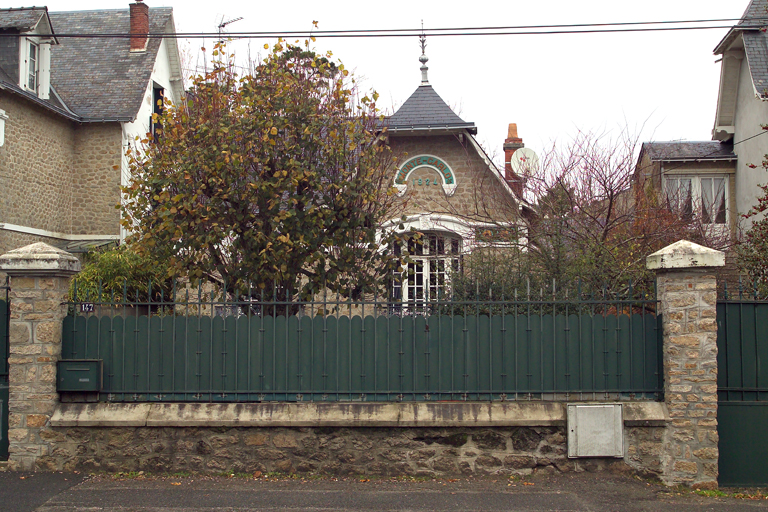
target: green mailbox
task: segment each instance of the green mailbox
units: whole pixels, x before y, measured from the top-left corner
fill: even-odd
[[[58,361],[57,374],[57,390],[60,392],[98,392],[102,390],[103,364],[103,360],[93,360],[79,359],[77,360],[62,360]]]

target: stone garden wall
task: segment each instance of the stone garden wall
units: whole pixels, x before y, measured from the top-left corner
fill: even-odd
[[[302,428],[210,428],[128,427],[102,428],[72,427],[67,428],[48,428],[40,432],[40,437],[52,444],[51,453],[37,459],[35,469],[49,471],[142,471],[154,473],[195,472],[221,473],[233,471],[237,473],[272,472],[310,474],[407,476],[498,475],[525,475],[536,472],[596,471],[609,468],[620,471],[636,470],[645,474],[659,475],[663,427],[634,427],[626,429],[627,453],[626,459],[567,459],[565,427],[428,428]]]
[[[716,303],[714,268],[724,266],[723,253],[682,241],[649,256],[647,265],[659,273],[659,310],[663,316],[664,402],[624,402],[622,407],[624,458],[569,459],[567,455],[566,402],[292,403],[204,404],[158,403],[115,404],[107,403],[60,403],[55,388],[55,364],[61,352],[61,324],[67,308],[62,302],[70,277],[80,269],[77,258],[45,244],[35,244],[0,256],[0,268],[12,277],[10,337],[10,468],[20,470],[58,470],[251,472],[256,471],[388,475],[523,474],[538,471],[574,471],[612,468],[656,474],[668,485],[684,484],[704,488],[716,488],[718,472]]]

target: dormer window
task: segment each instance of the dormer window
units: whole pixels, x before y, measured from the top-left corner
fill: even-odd
[[[27,88],[36,93],[38,92],[39,78],[39,45],[31,41],[28,41],[27,68],[28,73],[27,78]]]

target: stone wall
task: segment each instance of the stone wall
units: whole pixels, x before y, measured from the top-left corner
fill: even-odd
[[[0,93],[0,109],[5,110],[9,118],[5,124],[5,143],[0,149],[0,222],[8,223],[57,232],[66,232],[71,224],[72,176],[72,166],[75,156],[75,123],[7,93]],[[0,246],[4,253],[19,246]]]
[[[70,428],[45,428],[39,435],[53,447],[50,453],[37,459],[36,468],[47,471],[146,471],[154,473],[169,473],[181,471],[216,473],[231,471],[246,473],[269,472],[345,475],[429,476],[472,475],[523,475],[539,472],[593,471],[611,467],[621,471],[636,470],[646,474],[657,474],[660,470],[662,427],[627,427],[627,455],[626,459],[568,459],[564,427],[424,428],[201,428],[197,427],[173,428],[96,428],[74,427]]]
[[[72,222],[69,233],[78,234],[119,235],[120,212],[115,207],[120,201],[120,168],[122,156],[122,129],[118,123],[81,124],[76,131],[76,153],[73,163],[72,186]]]
[[[65,234],[82,234],[119,235],[119,213],[115,208],[120,199],[120,170],[122,150],[122,131],[119,123],[79,124],[8,93],[0,92],[0,107],[9,117],[5,124],[5,143],[0,149],[0,222]],[[0,230],[0,254],[19,247],[21,242],[48,241],[41,238],[22,238],[5,230]]]
[[[452,168],[456,179],[457,187],[455,193],[447,198],[441,186],[413,186],[412,181],[420,178],[425,182],[428,177],[432,184],[439,176],[437,172],[427,168],[416,169],[409,174],[407,191],[402,200],[402,213],[409,214],[431,213],[451,215],[474,221],[494,221],[499,222],[515,220],[517,216],[517,209],[509,194],[487,165],[465,138],[463,143],[454,135],[442,135],[438,136],[406,137],[391,137],[390,145],[398,163],[402,163],[408,158],[422,154],[431,154],[437,156]],[[395,173],[393,169],[392,181]]]

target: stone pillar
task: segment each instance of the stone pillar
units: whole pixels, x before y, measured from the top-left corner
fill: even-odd
[[[666,430],[662,455],[662,480],[668,485],[684,485],[701,488],[716,488],[718,472],[717,389],[717,332],[716,309],[717,297],[715,268],[724,266],[724,253],[686,241],[679,241],[647,257],[647,267],[657,272],[657,290],[663,325],[664,383],[665,400],[672,421]]]
[[[49,454],[50,445],[40,434],[48,423],[58,400],[56,389],[56,365],[61,353],[62,322],[67,310],[66,302],[70,278],[80,270],[80,263],[73,255],[43,243],[36,243],[0,256],[0,270],[6,272],[11,278],[10,306],[9,409],[9,467],[14,470],[34,470],[38,458]]]

